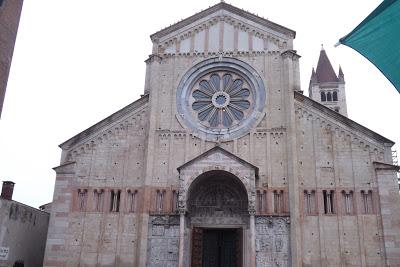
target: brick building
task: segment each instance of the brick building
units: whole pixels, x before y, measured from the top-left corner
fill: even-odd
[[[1,116],[2,110],[7,84],[15,42],[23,3],[23,0],[0,0],[0,118]]]
[[[146,63],[146,77],[144,93],[141,98],[63,143],[60,166],[54,168],[57,173],[44,266],[332,266],[400,266],[400,202],[396,180],[397,167],[392,165],[391,152],[392,141],[347,118],[344,75],[341,69],[336,76],[325,51],[321,50],[317,69],[312,72],[308,97],[302,94],[299,78],[299,56],[293,48],[294,31],[222,2],[151,35],[153,50]]]
[[[14,187],[14,182],[4,180],[0,197],[0,267],[35,267],[42,266],[45,249],[45,246],[50,214],[43,211],[18,202],[12,199]]]

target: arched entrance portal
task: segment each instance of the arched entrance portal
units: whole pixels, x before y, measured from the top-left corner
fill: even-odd
[[[191,267],[239,267],[243,266],[244,244],[243,245],[244,233],[249,225],[248,198],[246,189],[240,180],[234,175],[225,171],[209,171],[201,175],[195,179],[188,190],[187,205],[187,216],[188,222],[192,231],[191,238]]]

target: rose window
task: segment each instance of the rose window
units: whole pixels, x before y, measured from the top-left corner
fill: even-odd
[[[264,84],[262,78],[252,66],[240,60],[229,57],[218,57],[207,59],[198,63],[190,68],[182,77],[176,91],[177,119],[182,126],[191,131],[193,135],[206,140],[213,141],[223,141],[230,140],[245,135],[260,122],[264,115],[264,110],[266,102],[266,97]]]
[[[208,127],[217,128],[228,128],[239,123],[242,119],[243,120],[250,109],[251,100],[249,86],[245,79],[233,72],[220,71],[207,74],[200,78],[195,84],[192,90],[192,102],[191,106],[197,117],[202,124]]]

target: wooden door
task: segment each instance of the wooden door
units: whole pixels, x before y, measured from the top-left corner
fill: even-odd
[[[223,230],[219,232],[219,241],[220,249],[219,260],[220,264],[217,266],[222,267],[237,267],[237,260],[236,239],[236,230],[232,229],[228,229],[230,230]]]
[[[236,266],[239,267],[243,267],[243,230],[242,228],[238,228],[235,232],[236,232]]]
[[[192,233],[192,246],[191,267],[242,267],[243,256],[242,247],[242,229],[211,229],[193,228]]]
[[[193,228],[192,233],[192,248],[191,263],[191,267],[202,267],[203,247],[203,229],[201,228]]]
[[[236,238],[237,234],[236,230],[232,229],[204,229],[203,234],[203,248],[202,263],[202,267],[237,267],[237,256],[236,245],[237,241]]]

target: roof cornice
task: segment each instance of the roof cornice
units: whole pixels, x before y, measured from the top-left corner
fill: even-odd
[[[217,4],[208,8],[189,17],[178,22],[155,33],[150,36],[151,40],[153,41],[173,32],[190,24],[200,19],[218,11],[223,9],[247,19],[274,30],[281,33],[289,36],[294,39],[296,35],[296,32],[290,29],[270,21],[266,19],[234,6],[223,2]]]
[[[178,167],[177,168],[178,172],[179,172],[187,166],[191,164],[199,159],[207,156],[217,151],[220,151],[229,157],[233,158],[239,162],[250,167],[251,168],[255,170],[255,175],[257,179],[259,175],[259,168],[256,166],[239,157],[232,153],[224,149],[218,145],[217,145],[212,148],[189,161],[185,163]]]
[[[386,138],[371,130],[344,116],[319,103],[304,95],[297,92],[294,92],[295,99],[304,104],[312,107],[324,114],[335,119],[335,120],[340,122],[349,127],[357,131],[362,133],[368,137],[375,140],[385,144],[390,144],[388,145],[392,146],[396,143]]]
[[[115,121],[119,119],[142,106],[148,102],[149,97],[148,93],[137,100],[121,109],[104,119],[83,131],[76,135],[59,145],[59,147],[63,149],[67,149],[76,144],[80,141],[84,139]]]
[[[375,170],[379,171],[383,170],[384,171],[393,171],[400,172],[400,166],[395,165],[391,164],[389,164],[381,162],[374,161],[373,164],[375,168]]]

